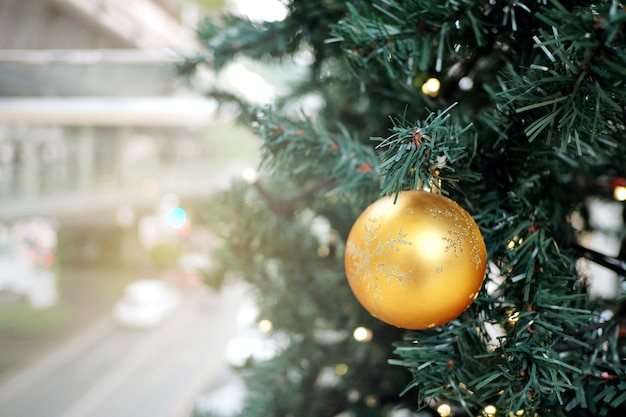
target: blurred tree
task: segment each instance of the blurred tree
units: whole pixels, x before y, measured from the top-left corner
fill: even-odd
[[[189,75],[203,65],[220,72],[230,61],[244,57],[268,64],[305,62],[308,74],[267,108],[250,105],[242,97],[214,86],[207,94],[221,102],[239,105],[242,121],[263,139],[261,177],[253,185],[243,182],[212,198],[207,210],[222,241],[216,252],[215,276],[238,276],[258,289],[259,318],[272,322],[271,336],[287,342],[272,359],[250,362],[241,370],[250,392],[242,416],[356,416],[411,415],[419,410],[441,415],[498,416],[625,416],[626,392],[623,309],[617,309],[624,291],[611,300],[594,299],[587,291],[587,277],[575,266],[579,257],[601,260],[623,276],[625,260],[587,251],[579,242],[591,225],[584,221],[584,203],[590,197],[610,199],[626,174],[626,8],[619,1],[511,0],[316,1],[287,0],[288,17],[276,22],[254,22],[234,16],[202,23],[197,32],[205,50],[180,62],[179,73]],[[486,243],[489,266],[485,283],[475,302],[458,318],[429,330],[401,330],[373,318],[357,303],[346,281],[342,258],[348,233],[361,211],[380,196],[423,187],[443,193],[464,207],[476,220]],[[305,107],[306,97],[316,97],[321,106],[313,111]],[[584,222],[569,221],[580,214]]]

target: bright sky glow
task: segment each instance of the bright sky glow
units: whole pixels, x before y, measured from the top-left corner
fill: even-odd
[[[234,6],[235,13],[243,15],[254,21],[276,21],[283,20],[287,14],[287,8],[278,0],[231,0]]]
[[[271,102],[275,95],[275,89],[258,74],[249,70],[242,64],[235,62],[228,66],[227,71],[227,78],[230,85],[240,94],[253,103],[264,104]]]

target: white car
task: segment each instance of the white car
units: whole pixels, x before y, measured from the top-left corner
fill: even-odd
[[[162,281],[149,279],[142,279],[129,284],[126,288],[122,297],[116,304],[113,311],[114,320],[119,324],[125,327],[136,328],[153,328],[158,326],[181,304],[181,294],[177,289]]]

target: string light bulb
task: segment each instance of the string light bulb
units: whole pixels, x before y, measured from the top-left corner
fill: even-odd
[[[440,88],[440,81],[436,78],[429,78],[422,86],[421,90],[423,94],[427,95],[434,98],[438,95]]]
[[[355,329],[353,333],[353,336],[356,341],[362,342],[366,342],[371,340],[373,336],[373,334],[371,330],[367,328],[360,326]]]
[[[378,402],[378,398],[374,395],[367,395],[369,396],[365,397],[364,401],[367,407],[372,408],[377,406],[379,401]]]
[[[264,319],[259,322],[258,327],[262,332],[267,333],[271,331],[273,327],[272,323],[270,320]]]
[[[524,239],[520,237],[520,238],[515,237],[514,240],[509,240],[507,244],[507,248],[510,250],[514,250],[517,246],[521,245],[524,241]]]
[[[342,376],[348,373],[348,365],[343,363],[335,365],[333,369],[336,375],[341,376]]]
[[[626,186],[619,185],[619,186],[614,187],[614,199],[617,201],[626,201]]]
[[[496,415],[497,410],[495,406],[493,405],[486,405],[483,410],[486,417],[492,417]]]
[[[441,403],[437,408],[437,413],[442,417],[447,417],[451,415],[452,410],[449,404],[445,403]]]
[[[317,251],[317,255],[322,258],[328,257],[330,254],[330,247],[327,245],[322,245],[318,247]]]
[[[509,324],[514,324],[518,322],[520,317],[520,312],[516,310],[515,310],[511,312],[512,313],[508,316],[507,320]]]
[[[258,179],[258,174],[255,169],[251,168],[247,168],[242,172],[242,176],[245,181],[249,184],[255,184]]]

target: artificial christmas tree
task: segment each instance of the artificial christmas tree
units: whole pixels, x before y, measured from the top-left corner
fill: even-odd
[[[586,219],[585,203],[617,188],[626,171],[626,8],[618,1],[434,1],[370,1],[294,0],[286,3],[289,13],[283,21],[255,22],[229,15],[220,22],[206,21],[197,32],[206,50],[181,62],[179,72],[189,75],[204,64],[219,72],[229,61],[245,56],[271,65],[286,64],[305,53],[309,57],[308,74],[269,107],[260,108],[216,86],[206,94],[241,107],[241,120],[262,138],[262,178],[253,185],[235,183],[230,191],[212,198],[208,211],[222,243],[216,250],[214,277],[234,273],[256,287],[261,318],[272,322],[272,334],[285,342],[276,357],[243,366],[249,392],[242,416],[375,416],[425,412],[442,415],[497,416],[626,416],[626,391],[624,335],[623,288],[611,300],[591,297],[587,287],[590,279],[576,261],[584,257],[624,273],[624,259],[589,250],[580,242],[594,225]],[[427,330],[406,330],[376,320],[354,299],[343,268],[347,237],[362,210],[382,196],[394,196],[405,190],[435,191],[453,200],[472,216],[484,238],[488,266],[485,282],[473,303],[458,317]],[[296,111],[303,97],[316,96],[324,104],[315,112]],[[419,247],[437,256],[442,243]]]

